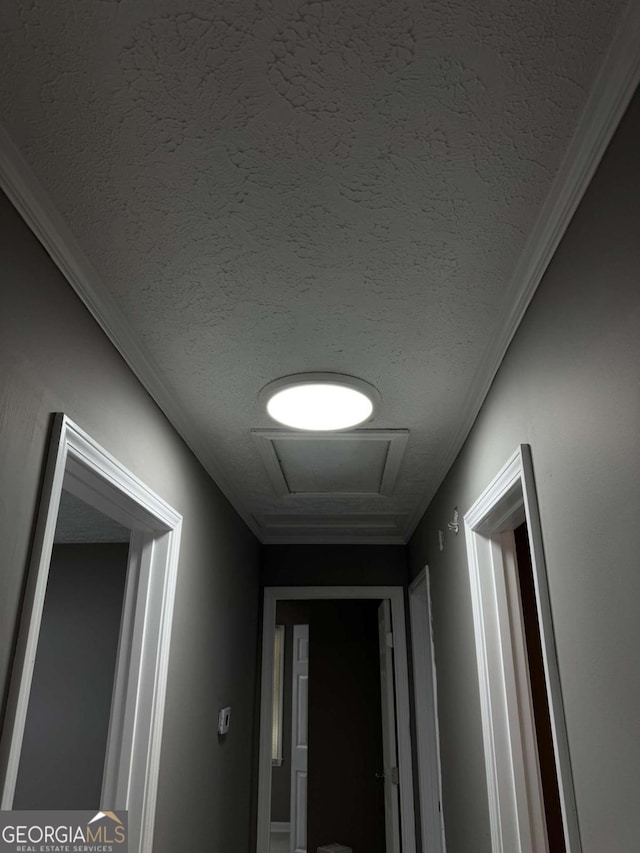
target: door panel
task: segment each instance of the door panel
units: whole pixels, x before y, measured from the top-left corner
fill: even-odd
[[[292,677],[293,681],[292,700],[292,745],[291,768],[291,853],[307,853],[307,785],[308,763],[308,689],[309,667],[309,625],[295,625],[293,631],[293,648],[294,652]]]
[[[391,614],[390,601],[385,598],[379,608],[378,613],[382,715],[384,778],[386,853],[399,853],[400,849],[397,748],[396,731],[395,698]]]

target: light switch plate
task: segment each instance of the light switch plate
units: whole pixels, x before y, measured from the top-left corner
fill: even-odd
[[[220,709],[218,717],[218,734],[223,735],[227,733],[229,729],[231,709],[230,707]]]

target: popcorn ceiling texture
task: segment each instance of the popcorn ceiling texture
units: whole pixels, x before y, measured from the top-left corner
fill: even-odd
[[[5,53],[0,102],[4,125],[65,219],[191,421],[194,435],[207,441],[252,513],[412,512],[459,421],[478,364],[506,306],[508,280],[560,164],[624,4],[618,0],[432,0],[428,2],[202,2],[198,0],[57,0],[4,0],[0,26]],[[278,499],[272,491],[248,430],[272,425],[256,405],[259,388],[279,375],[309,370],[354,373],[379,387],[384,404],[372,427],[410,428],[411,437],[396,496],[389,498]]]

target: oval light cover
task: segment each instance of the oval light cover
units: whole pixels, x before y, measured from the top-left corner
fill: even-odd
[[[369,419],[373,412],[373,393],[368,393],[368,383],[358,380],[336,375],[335,379],[329,374],[306,379],[295,376],[272,383],[265,389],[269,394],[266,406],[268,414],[275,420],[284,425],[299,429],[313,431],[333,431],[351,428]]]

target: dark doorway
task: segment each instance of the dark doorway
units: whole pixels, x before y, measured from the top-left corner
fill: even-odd
[[[378,618],[379,600],[289,600],[277,602],[276,623],[284,627],[283,706],[283,753],[281,766],[272,766],[271,824],[286,825],[290,818],[291,782],[291,742],[293,634],[295,625],[308,625],[309,634],[307,852],[314,853],[320,845],[338,842],[368,853],[386,853],[382,723]],[[271,851],[280,850],[280,837],[271,835]]]
[[[546,820],[550,853],[566,853],[555,758],[545,677],[532,563],[531,559],[527,526],[524,522],[514,532],[519,583],[532,697]]]

